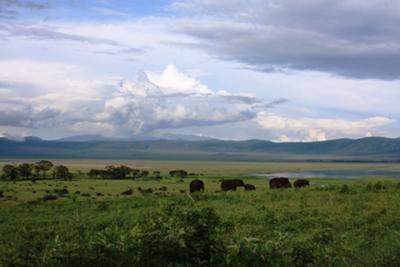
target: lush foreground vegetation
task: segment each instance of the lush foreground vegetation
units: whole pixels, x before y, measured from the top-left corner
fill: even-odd
[[[219,188],[219,179],[210,175],[201,176],[207,189],[205,193],[188,194],[188,185],[192,178],[165,177],[166,172],[161,168],[162,179],[91,179],[75,175],[78,168],[70,167],[74,172],[73,180],[51,179],[40,179],[33,181],[0,181],[0,266],[363,266],[400,266],[400,184],[395,180],[370,179],[342,180],[311,179],[311,188],[296,189],[269,190],[267,180],[241,177],[257,187],[257,191],[216,192]]]

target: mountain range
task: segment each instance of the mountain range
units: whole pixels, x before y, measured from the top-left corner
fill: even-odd
[[[369,137],[360,139],[340,139],[317,142],[301,142],[279,143],[261,140],[229,141],[201,137],[197,138],[190,136],[172,136],[162,139],[111,139],[98,135],[85,135],[53,140],[44,140],[40,138],[31,136],[18,141],[6,138],[0,138],[0,158],[82,158],[105,159],[142,159],[177,160],[227,160],[250,161],[307,161],[370,162],[400,162],[400,138]]]

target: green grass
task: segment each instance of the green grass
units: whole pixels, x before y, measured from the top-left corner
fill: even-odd
[[[0,191],[4,192],[4,198],[0,199],[0,266],[169,266],[193,266],[197,265],[212,266],[400,266],[400,187],[397,180],[381,179],[375,177],[355,179],[311,179],[312,187],[304,189],[269,190],[267,179],[245,177],[248,173],[262,171],[290,171],[341,168],[376,168],[397,169],[399,165],[393,164],[285,164],[186,162],[118,161],[111,164],[126,164],[153,170],[160,170],[164,173],[177,167],[204,174],[201,178],[205,182],[206,193],[190,195],[179,191],[188,190],[189,178],[182,182],[175,178],[164,179],[160,181],[146,180],[100,180],[76,178],[72,181],[42,180],[33,185],[30,181],[0,182]],[[256,186],[257,191],[218,192],[220,177],[239,177]],[[110,162],[98,161],[62,161],[75,171],[104,166]],[[53,201],[37,201],[45,196],[60,188],[66,188],[70,193]],[[137,187],[156,189],[154,194],[141,194]],[[130,188],[135,190],[131,196],[122,196],[122,192]],[[167,192],[156,190],[164,185],[168,188]],[[91,197],[81,196],[87,192]],[[97,191],[104,196],[95,196]],[[191,255],[189,260],[184,255]]]

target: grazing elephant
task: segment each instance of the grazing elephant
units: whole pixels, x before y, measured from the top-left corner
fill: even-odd
[[[254,185],[250,184],[245,184],[245,186],[244,186],[246,191],[252,191],[256,190],[256,187]]]
[[[239,179],[231,179],[229,180],[223,180],[221,183],[221,190],[224,191],[236,191],[237,187],[242,186],[240,187],[245,187],[245,185],[243,181]]]
[[[310,186],[310,182],[308,180],[304,179],[297,179],[294,183],[294,187],[297,188],[308,187]]]
[[[274,178],[270,179],[269,183],[270,187],[270,189],[283,188],[291,188],[292,186],[288,178],[282,177],[277,177],[279,178]]]
[[[190,193],[196,192],[197,191],[204,192],[204,185],[203,181],[197,179],[192,181],[191,180],[190,187]]]

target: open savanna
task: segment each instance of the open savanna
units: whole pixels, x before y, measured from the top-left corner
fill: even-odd
[[[0,201],[0,266],[335,266],[400,266],[400,185],[398,180],[378,177],[361,177],[357,179],[334,179],[312,178],[310,188],[278,190],[270,190],[267,179],[249,177],[249,173],[258,173],[323,170],[328,169],[374,169],[399,170],[399,164],[315,163],[264,163],[230,162],[174,161],[53,160],[54,164],[67,165],[74,174],[74,178],[70,181],[47,179],[33,183],[29,181],[0,181],[0,189],[4,196]],[[157,181],[150,178],[119,180],[90,179],[84,174],[92,168],[101,168],[111,164],[116,165],[121,164],[151,171],[161,171],[162,179]],[[205,193],[188,194],[189,182],[196,177],[181,179],[168,177],[168,171],[183,168],[205,182]],[[257,191],[218,192],[221,178],[239,178],[256,186]],[[43,196],[54,195],[58,199],[45,201]],[[139,189],[153,189],[153,193],[140,193]],[[59,189],[67,189],[67,194],[56,194]],[[120,194],[130,189],[134,192],[130,195]],[[158,190],[165,185],[168,191]]]

